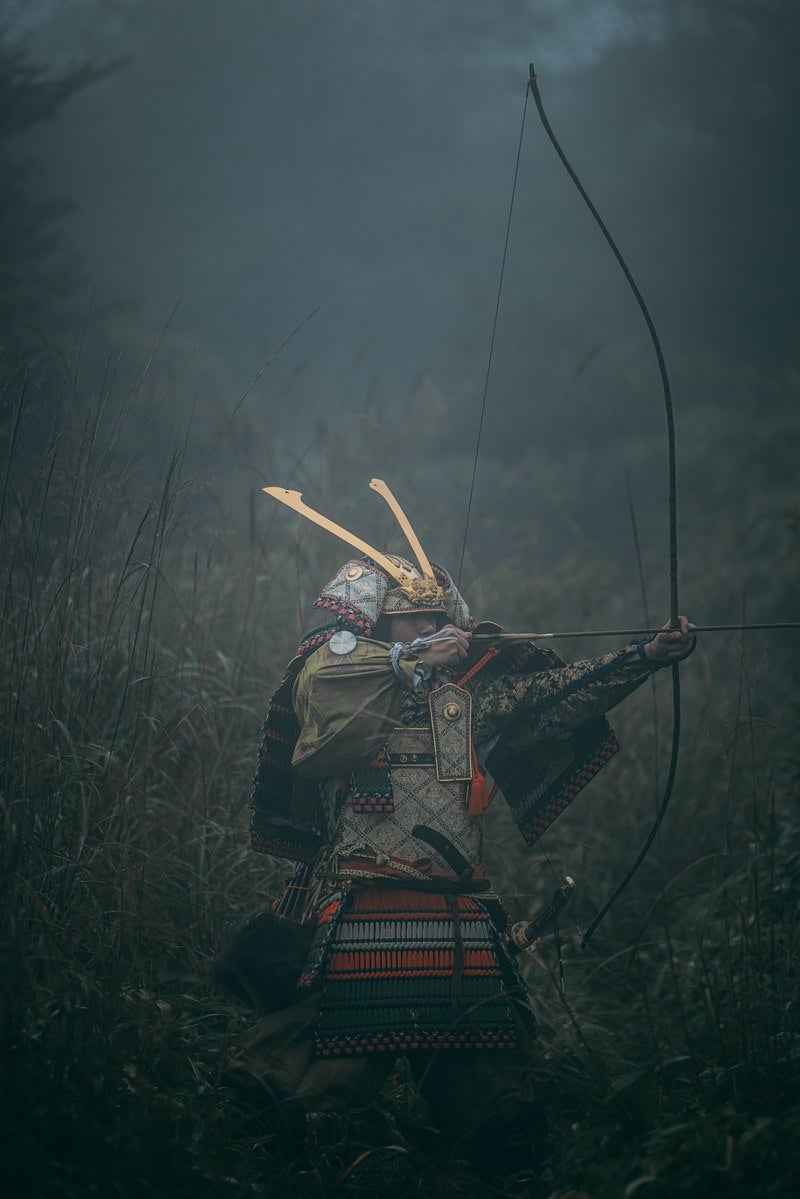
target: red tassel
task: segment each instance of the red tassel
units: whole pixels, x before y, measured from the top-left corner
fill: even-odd
[[[474,747],[472,747],[472,780],[469,793],[468,804],[468,815],[473,816],[482,816],[495,796],[497,789],[495,785],[487,795],[486,780],[479,767]],[[495,656],[500,652],[500,646],[492,646],[478,661],[470,670],[459,679],[457,685],[462,687]]]
[[[483,815],[489,805],[490,799],[487,793],[486,781],[485,777],[480,770],[475,751],[473,746],[472,751],[472,781],[470,787],[468,803],[468,815],[477,817]]]

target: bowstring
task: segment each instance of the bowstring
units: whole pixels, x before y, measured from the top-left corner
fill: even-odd
[[[482,397],[478,430],[475,445],[473,464],[457,580],[457,587],[460,591],[476,478],[490,380],[503,286],[517,186],[530,88],[526,88],[515,165],[497,292]]]
[[[519,174],[529,96],[531,89],[529,81],[526,86],[513,177],[496,297],[482,396],[478,428],[475,445],[471,478],[457,580],[457,586],[460,591],[475,488],[478,464],[492,369],[501,302]],[[547,866],[558,888],[560,880],[543,840],[540,835],[539,844]],[[573,909],[572,899],[568,897],[566,907],[582,943],[584,939],[583,931]]]
[[[677,508],[675,432],[671,388],[660,340],[645,300],[618,246],[561,147],[549,123],[538,89],[534,67],[531,62],[525,94],[494,314],[483,390],[457,582],[460,591],[490,379],[521,157],[529,95],[532,91],[542,125],[564,167],[590,211],[615,257],[629,285],[646,324],[655,353],[662,386],[667,428],[669,491],[668,505],[670,614],[672,627],[678,627],[678,597]],[[634,862],[581,937],[581,945],[585,948],[596,928],[637,871],[657,834],[671,797],[677,765],[680,736],[680,685],[678,664],[672,666],[673,715],[673,737],[666,787],[652,827]],[[549,868],[556,880],[557,876],[546,848],[541,846]],[[569,904],[570,915],[575,919]]]

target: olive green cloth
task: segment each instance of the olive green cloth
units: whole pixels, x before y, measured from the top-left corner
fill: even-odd
[[[291,761],[292,767],[305,777],[324,778],[346,774],[370,761],[383,746],[399,719],[402,690],[389,658],[389,647],[385,644],[360,638],[349,654],[335,654],[327,644],[316,650],[305,663],[294,686],[292,702],[301,729]],[[410,655],[398,659],[401,686],[413,689],[415,661]]]

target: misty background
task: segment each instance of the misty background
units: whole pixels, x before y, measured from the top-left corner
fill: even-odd
[[[383,473],[408,508],[430,553],[455,569],[460,560],[503,244],[530,59],[556,134],[623,250],[653,313],[672,374],[677,426],[684,605],[699,620],[735,620],[747,592],[751,615],[769,616],[764,576],[777,568],[795,600],[785,530],[795,528],[799,319],[797,11],[783,3],[704,0],[510,0],[470,9],[452,0],[423,3],[231,0],[5,2],[1,29],[7,46],[54,76],[90,64],[95,75],[8,143],[34,170],[35,193],[65,207],[54,216],[53,284],[31,322],[49,338],[83,325],[81,370],[97,380],[115,353],[131,371],[158,344],[147,380],[159,414],[136,452],[146,462],[186,436],[233,530],[255,522],[276,549],[303,533],[288,513],[276,519],[257,492],[265,482],[304,487],[307,501],[374,537],[396,537],[365,491],[369,476]],[[636,304],[603,239],[558,161],[529,102],[467,545],[463,582],[483,610],[509,615],[496,584],[507,561],[546,584],[564,554],[591,554],[634,579],[629,487],[653,603],[666,614],[666,459],[663,406],[654,357]],[[302,468],[310,447],[323,432],[349,472]],[[604,595],[597,609],[611,620],[614,605]],[[713,577],[722,558],[727,566],[715,594]]]
[[[377,1105],[399,1121],[356,1137],[334,1173],[322,1146],[297,1168],[220,1081],[225,1060],[253,1013],[211,987],[209,966],[232,925],[263,910],[283,889],[288,863],[250,851],[248,802],[264,709],[314,612],[310,603],[350,551],[259,491],[268,483],[302,490],[307,501],[378,547],[402,551],[395,522],[367,481],[381,475],[394,489],[430,556],[458,573],[473,612],[519,630],[622,629],[663,622],[668,609],[666,420],[654,353],[630,289],[524,97],[531,59],[555,133],[623,251],[654,317],[670,369],[677,430],[680,607],[699,624],[800,618],[800,355],[798,89],[800,7],[780,0],[262,0],[0,0],[0,1109],[2,1178],[25,1199],[265,1196],[477,1194],[475,1178],[437,1139],[401,1073]],[[682,726],[674,793],[654,845],[587,950],[580,937],[637,857],[662,798],[673,728],[669,671],[611,713],[623,749],[531,851],[522,844],[503,802],[492,803],[482,829],[487,869],[513,920],[543,910],[564,873],[578,883],[560,934],[525,962],[545,1056],[553,1148],[537,1195],[622,1197],[647,1182],[671,1197],[797,1195],[800,1172],[798,706],[797,630],[706,634],[681,670]],[[519,176],[480,445],[481,404],[523,112]],[[566,659],[605,653],[625,640],[609,637],[552,643]]]

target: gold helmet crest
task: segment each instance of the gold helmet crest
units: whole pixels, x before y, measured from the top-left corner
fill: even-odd
[[[302,494],[283,487],[263,487],[264,492],[367,556],[396,584],[392,587],[385,580],[379,585],[376,571],[365,562],[354,560],[347,562],[323,592],[321,607],[333,607],[332,599],[341,596],[343,602],[368,614],[369,623],[374,623],[382,612],[389,615],[415,611],[438,611],[461,628],[471,627],[469,611],[444,567],[432,566],[401,506],[381,478],[372,478],[368,485],[385,500],[414,553],[416,565],[396,554],[386,554],[303,502]]]
[[[300,492],[272,486],[264,487],[263,491],[368,556],[395,581],[396,587],[387,593],[382,611],[391,612],[435,610],[445,611],[445,588],[439,581],[408,519],[384,480],[372,479],[370,485],[388,504],[399,524],[417,560],[417,566],[398,556],[384,553],[304,503]],[[352,570],[358,564],[349,564]]]

